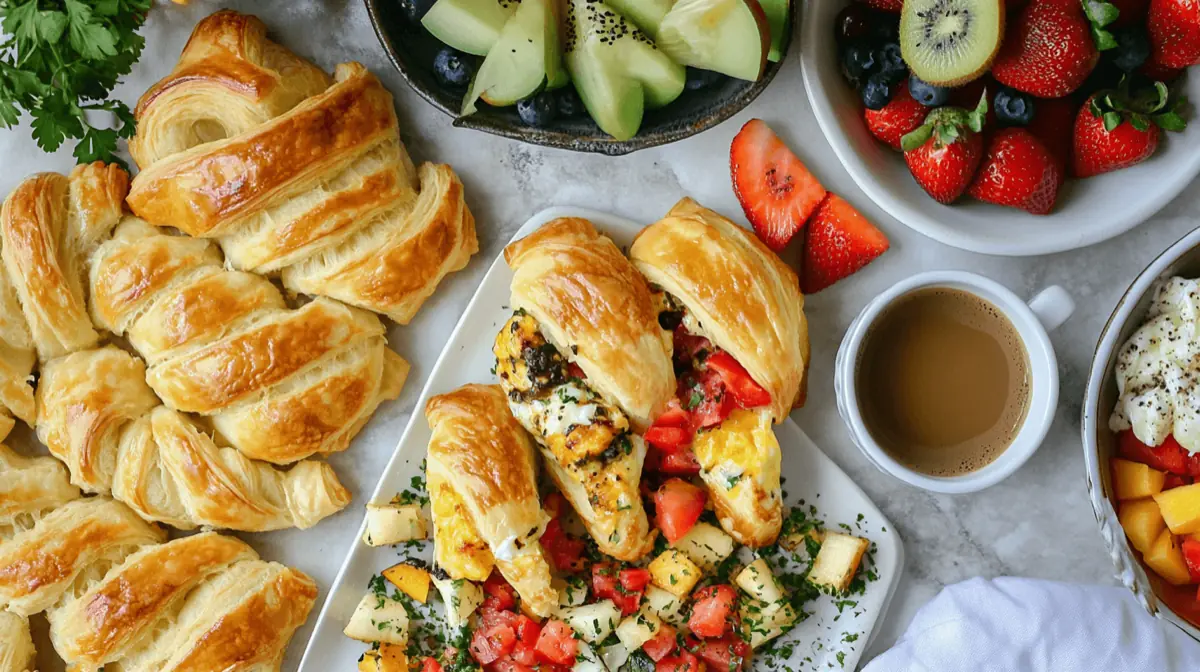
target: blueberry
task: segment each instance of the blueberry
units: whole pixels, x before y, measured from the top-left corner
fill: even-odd
[[[1004,125],[1011,126],[1023,126],[1028,124],[1032,121],[1035,110],[1035,105],[1032,97],[1024,93],[1002,85],[997,91],[994,97],[994,108],[997,121]]]
[[[1150,45],[1144,28],[1138,27],[1129,27],[1117,31],[1114,36],[1117,42],[1116,48],[1106,52],[1116,67],[1125,72],[1131,72],[1139,68],[1148,58],[1150,54]]]
[[[874,73],[877,68],[876,52],[864,43],[856,43],[848,46],[843,50],[842,57],[843,71],[847,78],[853,82],[857,82]]]
[[[868,109],[875,110],[881,109],[890,101],[891,95],[891,86],[883,73],[877,73],[869,77],[861,92],[863,103]]]
[[[686,90],[697,90],[709,87],[722,80],[726,77],[720,73],[688,66],[686,69],[687,76],[685,86]]]
[[[914,74],[909,77],[908,87],[913,99],[928,107],[938,107],[944,105],[948,102],[950,95],[950,89],[946,87],[941,87],[932,85],[923,81]]]
[[[557,95],[557,111],[562,117],[569,118],[578,116],[585,112],[585,108],[581,99],[573,86],[567,86],[555,92]]]
[[[518,101],[517,110],[522,122],[529,126],[536,127],[546,127],[556,119],[558,110],[556,97],[552,92],[543,92],[531,97]]]
[[[409,21],[414,23],[419,22],[432,7],[436,0],[398,0],[399,7],[402,13]]]
[[[450,47],[445,47],[436,54],[434,61],[434,72],[439,82],[446,87],[455,88],[464,88],[468,86],[474,73],[474,65],[465,55]]]
[[[888,42],[879,47],[875,55],[880,71],[888,76],[889,83],[896,84],[903,80],[908,75],[908,67],[903,59],[899,42]]]
[[[846,43],[867,37],[871,29],[870,13],[862,3],[851,3],[839,12],[835,20],[835,36],[839,42]]]

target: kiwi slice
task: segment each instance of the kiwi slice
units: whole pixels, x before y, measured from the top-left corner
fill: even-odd
[[[998,51],[1004,35],[1005,8],[1003,0],[906,0],[902,9],[900,25],[900,40],[902,55],[912,72],[923,81],[938,86],[949,87],[962,85],[979,77],[987,71]]]

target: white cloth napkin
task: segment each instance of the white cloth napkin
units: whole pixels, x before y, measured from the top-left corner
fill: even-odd
[[[1029,579],[1003,578],[991,580],[975,579],[947,587],[917,613],[907,631],[894,647],[869,663],[861,672],[1195,672],[1200,670],[1200,644],[1173,625],[1148,615],[1125,588],[1075,585]]]

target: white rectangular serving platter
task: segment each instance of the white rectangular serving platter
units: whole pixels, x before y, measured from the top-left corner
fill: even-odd
[[[785,637],[795,644],[791,657],[777,660],[775,667],[792,671],[856,669],[897,587],[903,567],[903,545],[893,526],[852,480],[814,444],[793,420],[789,419],[775,428],[783,454],[784,489],[788,506],[802,501],[815,506],[826,527],[837,530],[839,523],[849,524],[851,531],[874,542],[874,571],[878,578],[867,583],[864,594],[852,597],[853,607],[825,595],[805,605],[810,616]],[[509,303],[512,272],[499,256],[487,273],[435,365],[399,443],[370,501],[385,501],[411,487],[413,477],[422,476],[421,467],[431,433],[423,413],[427,399],[469,383],[494,383],[492,344],[496,333],[512,314]],[[300,664],[300,672],[328,672],[353,669],[366,646],[341,634],[372,577],[409,554],[396,547],[370,548],[356,539],[330,590]],[[625,250],[644,226],[613,215],[576,208],[551,208],[535,215],[516,233],[514,240],[526,236],[541,225],[561,216],[587,218]]]

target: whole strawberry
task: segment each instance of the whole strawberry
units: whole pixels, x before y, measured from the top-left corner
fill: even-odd
[[[1073,128],[1078,110],[1078,105],[1069,98],[1059,98],[1057,99],[1040,99],[1036,101],[1036,114],[1027,128],[1054,157],[1061,178],[1065,178],[1067,171],[1071,164],[1071,156],[1073,141],[1069,129]]]
[[[1166,68],[1184,68],[1200,62],[1200,0],[1151,0],[1147,17],[1147,26],[1152,47],[1151,60],[1155,63]]]
[[[973,112],[957,107],[941,107],[930,112],[922,126],[903,137],[902,148],[910,172],[921,187],[933,198],[943,204],[952,203],[964,193],[973,180],[983,154],[983,142],[981,134],[987,109],[986,95]]]
[[[865,0],[866,4],[877,10],[899,13],[903,7],[904,0]]]
[[[897,150],[901,150],[901,140],[904,135],[916,129],[922,125],[928,113],[928,108],[913,99],[907,86],[900,86],[889,103],[879,110],[864,109],[864,117],[868,128],[876,138]]]
[[[1092,36],[1092,25],[1085,14],[1080,0],[1038,0],[1030,3],[1010,25],[1000,50],[992,66],[992,75],[999,82],[1029,94],[1045,98],[1058,98],[1071,93],[1081,86],[1095,67],[1100,56]]]
[[[1015,127],[1000,129],[991,137],[980,170],[967,192],[973,197],[986,202],[1022,209],[1037,215],[1049,214],[1054,205],[1061,180],[1061,171],[1054,156],[1028,129]]]
[[[1186,123],[1175,110],[1178,101],[1170,102],[1166,85],[1157,82],[1152,91],[1131,97],[1124,82],[1118,90],[1098,92],[1088,99],[1078,113],[1074,128],[1074,173],[1076,177],[1084,178],[1129,167],[1144,161],[1154,154],[1158,146],[1162,130],[1179,131],[1186,127]]]

